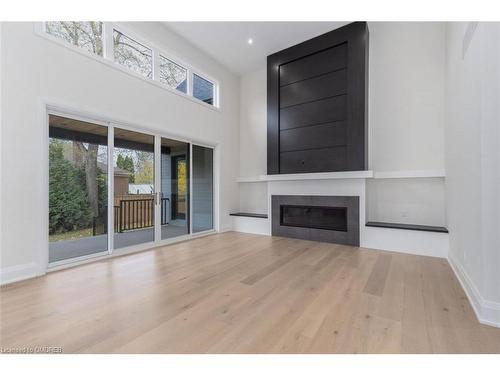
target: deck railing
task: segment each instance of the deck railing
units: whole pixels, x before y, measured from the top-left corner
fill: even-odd
[[[161,225],[165,225],[168,224],[169,220],[170,204],[170,199],[168,198],[161,198]]]
[[[119,222],[118,231],[121,232],[143,228],[152,227],[154,223],[154,199],[129,199],[125,200],[120,200],[118,214],[114,220]]]
[[[131,230],[147,228],[154,226],[154,196],[152,197],[133,199],[127,196],[127,199],[115,199],[115,204],[113,209],[114,213],[114,232],[119,233]],[[94,236],[107,233],[107,216],[105,212],[98,217],[94,217],[92,221],[92,230]],[[160,205],[161,210],[160,217],[161,226],[169,223],[170,205],[170,198],[161,198]]]
[[[152,227],[154,226],[154,206],[155,204],[154,197],[149,198],[131,199],[120,199],[114,207],[114,226],[115,232],[121,232]],[[169,223],[170,200],[169,198],[161,198],[160,207],[161,205],[161,225],[165,225]]]

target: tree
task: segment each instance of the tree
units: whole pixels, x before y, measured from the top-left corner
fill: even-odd
[[[91,213],[85,189],[78,174],[78,170],[68,161],[64,159],[62,142],[57,140],[51,139],[49,146],[49,234],[51,234],[85,228],[90,225],[90,217]]]
[[[160,65],[159,73],[160,81],[166,83],[169,87],[177,89],[181,91],[185,92],[186,88],[187,70],[181,66],[166,58],[160,55],[159,61]]]
[[[150,48],[146,47],[130,38],[117,31],[115,31],[113,35],[114,51],[114,55],[115,61],[149,78],[152,78],[153,69],[152,66],[152,52]]]
[[[88,21],[83,22],[69,21],[53,21],[49,22],[46,22],[46,28],[47,32],[72,44],[78,46],[96,54],[102,56],[103,52],[103,45],[102,38],[103,24],[102,22]]]
[[[144,151],[136,151],[137,161],[138,159],[137,166],[137,171],[135,175],[135,182],[138,184],[154,184],[154,172],[153,153]]]
[[[86,187],[88,199],[90,207],[93,217],[98,217],[99,215],[98,183],[97,182],[97,170],[98,172],[97,164],[98,144],[87,144],[87,148],[82,142],[74,142],[74,146],[77,147],[84,156],[84,164],[86,180]]]
[[[103,56],[103,23],[98,21],[51,21],[46,23],[46,29],[48,33],[95,54]],[[133,70],[138,72],[149,78],[152,78],[152,50],[121,33],[117,31],[113,31],[113,51],[115,60],[121,64],[126,66]],[[183,92],[186,92],[187,76],[187,69],[160,55],[160,70],[159,68],[160,81]]]
[[[54,21],[46,23],[47,32],[67,41],[72,44],[88,50],[98,55],[102,55],[103,51],[103,47],[102,36],[103,26],[102,22],[87,21],[83,22],[71,21]],[[97,166],[98,144],[88,144],[87,147],[81,142],[74,141],[74,163],[77,168],[84,166],[86,175],[86,183],[87,195],[90,207],[93,217],[99,216],[99,194],[97,178],[98,170]]]
[[[99,216],[107,215],[107,206],[108,198],[107,173],[102,171],[99,168],[97,175],[98,191],[99,211],[100,215]]]
[[[177,173],[177,180],[178,190],[184,194],[187,192],[187,188],[186,167],[186,161],[184,160],[178,164]]]
[[[129,177],[129,183],[134,183],[135,181],[135,169],[134,165],[133,160],[129,155],[123,156],[122,154],[118,154],[117,160],[116,163],[117,167],[130,172],[131,173]]]

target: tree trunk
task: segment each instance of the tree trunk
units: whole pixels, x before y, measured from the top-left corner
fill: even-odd
[[[82,142],[75,142],[75,147],[72,147],[73,155],[72,154],[73,162],[75,167],[78,168],[84,167],[85,163],[85,160],[86,150],[81,143]]]
[[[97,167],[97,163],[98,145],[93,144],[89,144],[88,149],[86,153],[86,181],[89,203],[93,217],[99,216],[98,197]]]
[[[82,142],[74,142],[75,149],[79,151],[75,153],[80,155],[85,161],[85,165],[86,185],[89,204],[93,218],[99,216],[98,195],[97,170],[97,165],[98,145],[94,144],[89,144],[88,149],[86,149]]]

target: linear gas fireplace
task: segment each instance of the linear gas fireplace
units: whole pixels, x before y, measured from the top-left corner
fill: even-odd
[[[359,196],[314,196],[292,195],[272,195],[272,235],[345,244],[359,246]]]
[[[347,232],[347,208],[345,207],[310,206],[298,205],[280,205],[280,225],[287,226],[328,230],[333,230]]]

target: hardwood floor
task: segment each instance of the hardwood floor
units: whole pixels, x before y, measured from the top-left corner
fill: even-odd
[[[479,324],[465,295],[446,260],[306,241],[229,232],[140,253],[89,264],[49,274],[43,277],[1,287],[1,307],[0,346],[4,348],[46,346],[62,347],[63,353],[477,353],[500,353],[500,330]]]

